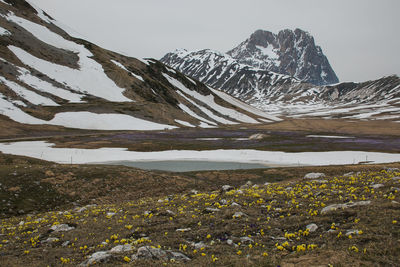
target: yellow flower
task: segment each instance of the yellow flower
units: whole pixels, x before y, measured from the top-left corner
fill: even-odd
[[[129,262],[132,260],[127,256],[126,256],[123,258],[125,262]]]
[[[397,224],[398,221],[397,220],[393,220],[392,223],[393,224]]]
[[[242,253],[241,249],[240,251],[239,249],[236,253],[237,255],[241,255]]]
[[[211,237],[211,235],[209,234],[205,237],[208,239],[212,238]]]
[[[268,255],[267,251],[266,253],[265,251],[262,255],[262,256],[267,257]]]

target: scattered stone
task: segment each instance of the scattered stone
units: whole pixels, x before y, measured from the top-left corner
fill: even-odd
[[[393,177],[392,180],[397,181],[399,181],[400,179],[400,177]]]
[[[324,178],[325,176],[325,174],[323,173],[309,173],[305,175],[304,178],[305,179],[315,179]]]
[[[105,251],[101,251],[93,253],[86,261],[85,261],[80,264],[80,266],[85,267],[89,266],[96,263],[103,263],[108,261],[112,256],[112,255]]]
[[[286,187],[285,190],[288,191],[292,190],[294,188],[292,187]]]
[[[233,245],[234,244],[233,240],[229,239],[226,241],[228,245]]]
[[[63,247],[67,247],[71,242],[70,241],[66,241],[64,242],[63,242],[61,246]]]
[[[111,212],[109,212],[105,215],[108,217],[112,217],[117,213]]]
[[[309,232],[315,232],[318,228],[318,226],[314,223],[307,225],[306,228],[307,230],[308,228]]]
[[[22,221],[17,225],[22,226],[26,223],[23,221]]]
[[[375,185],[371,185],[370,187],[376,189],[383,187],[385,186],[382,184],[373,184]]]
[[[266,182],[265,181],[264,186],[267,186],[271,184],[272,183]]]
[[[236,218],[240,218],[246,216],[249,216],[242,212],[235,212],[233,216],[231,217]]]
[[[75,229],[75,227],[73,226],[71,226],[67,224],[59,224],[57,225],[53,225],[50,229],[55,232],[65,232],[70,231]]]
[[[123,244],[125,245],[118,245],[111,249],[110,252],[113,253],[120,253],[129,252],[133,250],[132,245],[128,244]]]
[[[355,172],[351,172],[343,174],[344,177],[349,177],[353,175],[354,173]]]
[[[230,191],[234,189],[235,188],[229,185],[223,185],[221,189],[222,189],[222,191],[226,192]]]

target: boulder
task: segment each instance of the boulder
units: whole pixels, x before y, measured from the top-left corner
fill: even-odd
[[[114,247],[109,251],[112,253],[120,253],[129,252],[133,250],[132,245],[128,244],[123,244],[125,245],[118,245]]]
[[[111,254],[110,254],[106,251],[101,251],[93,253],[87,260],[86,260],[79,265],[79,266],[84,267],[86,267],[94,264],[107,262],[112,256]]]
[[[318,228],[318,226],[314,223],[307,225],[306,228],[307,230],[308,228],[309,232],[315,232]]]
[[[54,232],[66,232],[72,230],[76,229],[75,228],[74,226],[70,226],[69,224],[59,224],[57,225],[53,225],[50,229]]]

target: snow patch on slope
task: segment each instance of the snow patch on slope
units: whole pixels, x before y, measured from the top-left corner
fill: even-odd
[[[116,85],[105,73],[103,67],[97,62],[91,58],[94,55],[82,45],[77,44],[71,41],[67,40],[43,26],[24,19],[17,16],[10,12],[6,17],[8,20],[17,24],[33,34],[37,39],[61,49],[65,49],[77,53],[79,57],[79,70],[49,62],[33,56],[20,48],[13,46],[7,46],[23,63],[45,74],[49,77],[61,83],[65,84],[75,91],[86,93],[111,101],[118,102],[128,102],[132,101],[122,94],[124,90]]]
[[[143,83],[144,81],[144,79],[140,76],[135,74],[127,69],[125,66],[118,62],[114,60],[112,60],[110,61],[116,65],[129,73],[136,78],[142,81]]]
[[[3,77],[0,76],[0,83],[4,84],[13,91],[19,96],[23,98],[27,101],[35,105],[52,106],[58,106],[60,105],[56,103],[52,100],[48,98],[42,96],[36,93],[25,88],[14,82],[8,80]]]
[[[48,123],[52,125],[56,125],[73,128],[85,129],[108,130],[160,130],[178,128],[174,126],[156,123],[123,114],[100,114],[83,111],[81,112],[67,112],[59,113]]]
[[[67,90],[59,88],[54,86],[50,83],[42,80],[35,76],[31,75],[31,74],[28,70],[23,68],[19,68],[20,76],[18,76],[18,79],[28,85],[40,91],[48,93],[59,97],[63,99],[67,100],[72,103],[84,103],[81,99],[84,95],[73,93]]]
[[[7,30],[1,27],[0,28],[0,36],[8,36],[12,34]]]
[[[214,100],[214,96],[210,94],[210,95],[205,96],[195,91],[191,90],[185,86],[179,81],[173,78],[168,75],[163,73],[163,75],[169,82],[171,84],[181,90],[181,91],[195,99],[196,99],[204,103],[208,106],[212,108],[214,110],[229,117],[242,122],[249,123],[258,123],[257,121],[250,117],[246,115],[235,110],[223,107],[217,104]],[[232,124],[232,122],[228,123],[225,124]]]

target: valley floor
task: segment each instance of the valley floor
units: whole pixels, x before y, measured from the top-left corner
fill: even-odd
[[[59,164],[26,157],[0,154],[0,262],[0,266],[87,265],[100,263],[104,266],[127,265],[145,266],[179,265],[207,266],[396,266],[400,264],[400,204],[399,163],[330,166],[286,167],[247,170],[211,171],[179,173],[141,170],[122,166]],[[3,135],[3,141],[43,140],[54,143],[59,147],[86,148],[113,147],[126,147],[130,150],[145,151],[179,149],[195,149],[246,148],[300,152],[304,151],[357,150],[400,153],[400,127],[396,123],[307,120],[294,120],[271,124],[194,130],[189,129],[148,132],[101,132],[51,129],[40,132],[38,128],[21,134]],[[325,177],[314,179],[302,179],[309,172],[325,173]],[[250,139],[253,134],[263,134],[262,139]]]

